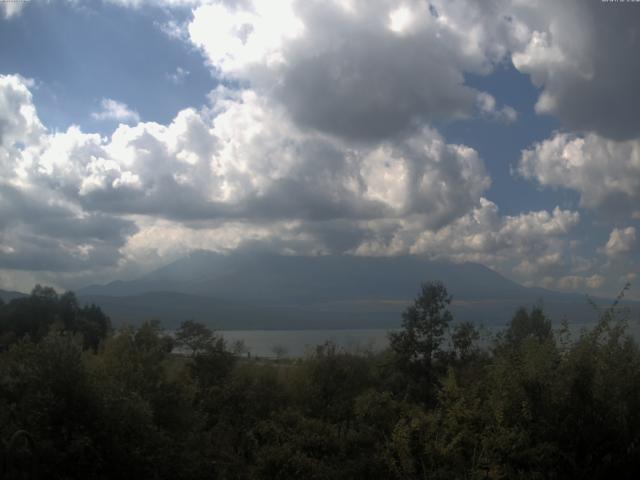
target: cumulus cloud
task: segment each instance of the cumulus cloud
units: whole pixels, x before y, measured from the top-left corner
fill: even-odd
[[[517,112],[500,99],[467,84],[468,75],[488,75],[509,59],[542,90],[535,110],[558,116],[566,126],[584,132],[559,133],[523,152],[518,171],[543,186],[571,188],[580,194],[581,207],[636,214],[640,191],[637,88],[629,83],[638,76],[636,13],[590,2],[543,3],[497,0],[481,3],[468,1],[310,0],[200,2],[188,0],[163,0],[162,7],[194,8],[189,25],[167,24],[165,31],[200,48],[217,78],[239,90],[214,90],[208,106],[182,110],[170,123],[141,122],[138,113],[114,99],[104,99],[94,118],[121,122],[107,138],[75,127],[52,133],[41,124],[32,101],[29,82],[18,76],[0,76],[0,199],[3,216],[0,264],[13,268],[80,269],[180,254],[181,248],[220,249],[267,248],[286,253],[349,253],[361,255],[411,254],[508,266],[515,274],[546,278],[556,285],[596,287],[602,283],[589,264],[568,253],[567,239],[581,218],[577,212],[558,208],[504,216],[496,204],[484,198],[491,182],[480,155],[468,146],[449,143],[432,127],[434,122],[474,116],[509,123],[517,120]],[[144,0],[111,0],[125,7],[140,8]],[[179,69],[167,76],[177,82],[188,73]],[[56,252],[47,263],[42,252]]]
[[[610,257],[615,258],[627,254],[633,250],[636,242],[636,231],[634,227],[628,227],[623,229],[615,228],[611,231],[609,238],[604,248],[604,252]]]
[[[15,147],[19,142],[23,146],[30,145],[37,142],[45,130],[38,117],[35,107],[32,102],[32,96],[30,89],[34,82],[18,75],[0,75],[0,145],[6,148]],[[5,157],[3,164],[9,163],[9,159]]]
[[[611,139],[622,140],[640,137],[640,122],[636,114],[640,101],[640,93],[634,84],[640,73],[640,59],[636,53],[640,36],[640,11],[632,4],[613,4],[599,1],[533,2],[508,1],[494,2],[456,2],[338,1],[326,2],[244,2],[240,5],[207,5],[197,8],[189,28],[190,40],[204,51],[211,65],[221,73],[244,80],[283,103],[298,122],[339,135],[363,138],[378,137],[395,133],[417,121],[470,116],[477,92],[465,84],[465,74],[488,74],[507,57],[520,72],[528,74],[541,91],[535,111],[558,116],[569,129],[594,132]],[[514,111],[508,107],[498,110],[506,121],[514,118]],[[480,96],[480,108],[489,107],[487,96]]]
[[[28,257],[15,252],[28,248],[27,238],[43,240],[48,234],[58,242],[59,250],[40,241],[42,252],[67,251],[77,261],[63,255],[51,256],[58,262],[68,261],[77,267],[94,260],[98,264],[117,262],[122,245],[138,228],[129,215],[163,218],[199,231],[220,229],[223,224],[243,225],[228,231],[271,231],[256,237],[283,250],[336,252],[355,248],[368,233],[367,222],[397,221],[407,217],[420,218],[422,228],[438,228],[468,213],[491,183],[477,151],[463,145],[447,144],[437,131],[425,127],[400,137],[370,145],[346,142],[297,128],[282,109],[249,90],[236,92],[220,89],[212,95],[212,106],[199,110],[185,109],[170,124],[142,123],[132,126],[121,124],[110,137],[84,132],[76,125],[63,132],[49,133],[39,122],[26,81],[18,77],[6,77],[0,95],[4,102],[3,156],[6,175],[2,192],[5,210],[15,212],[4,216],[4,222],[14,221],[3,240],[4,250],[13,254],[11,263],[6,256],[4,262],[14,268]],[[76,252],[65,243],[75,230],[79,231],[73,243],[86,246]],[[33,196],[35,203],[21,212],[17,207]],[[58,264],[38,262],[34,264],[53,269]],[[99,223],[114,232],[95,231]],[[220,245],[234,245],[227,240]]]
[[[603,213],[640,214],[629,209],[640,200],[638,151],[640,92],[633,83],[640,74],[640,57],[636,54],[640,33],[640,10],[633,5],[602,2],[598,0],[554,2],[491,1],[479,6],[476,2],[350,1],[345,0],[300,2],[293,0],[262,2],[248,0],[240,2],[204,2],[195,8],[186,32],[190,41],[202,50],[217,75],[237,80],[262,96],[283,106],[297,127],[310,128],[349,139],[374,140],[387,139],[411,129],[418,130],[432,120],[464,118],[473,114],[474,108],[482,117],[511,123],[517,119],[517,112],[488,93],[467,86],[465,74],[489,74],[507,58],[541,90],[535,111],[556,116],[576,134],[558,134],[524,152],[519,169],[523,176],[549,186],[570,188],[580,193],[582,206]],[[140,1],[121,0],[123,4],[140,6]]]
[[[120,125],[107,142],[96,134],[86,134],[75,128],[49,136],[47,146],[38,159],[32,177],[41,183],[59,188],[85,209],[115,213],[156,215],[180,221],[212,219],[272,220],[282,219],[319,220],[394,217],[420,213],[428,226],[439,226],[463,214],[476,203],[490,182],[482,161],[474,150],[461,145],[448,145],[435,130],[425,128],[411,135],[370,147],[354,146],[298,130],[278,108],[271,108],[251,90],[226,98],[218,98],[214,111],[188,109],[180,112],[171,124],[141,123],[135,126]]]
[[[3,216],[0,237],[0,268],[31,270],[68,271],[91,269],[117,264],[120,257],[119,249],[124,246],[127,238],[137,230],[132,221],[100,213],[84,214],[79,213],[72,207],[59,200],[39,201],[37,191],[22,191],[7,185],[0,185],[0,212]]]
[[[599,289],[604,283],[605,279],[602,275],[596,274],[593,275],[585,278],[585,283],[588,288],[593,289]]]
[[[86,268],[118,262],[118,249],[124,245],[126,238],[136,230],[135,225],[130,221],[106,214],[86,212],[73,203],[53,185],[49,188],[43,188],[36,180],[40,158],[48,143],[49,135],[38,118],[29,89],[33,83],[17,75],[0,75],[0,169],[2,176],[0,183],[0,267],[27,270],[70,270]]]
[[[469,4],[410,2],[405,4],[383,0],[371,2],[338,0],[329,2],[311,1],[246,2],[245,6],[206,5],[196,9],[189,30],[191,41],[204,52],[213,68],[223,75],[250,82],[251,87],[283,104],[296,123],[343,137],[362,139],[378,139],[391,136],[421,122],[444,118],[465,118],[472,114],[478,92],[465,84],[465,73],[487,74],[506,55],[503,38],[510,36],[510,23],[497,13],[497,3]],[[507,109],[503,114],[513,116],[512,110]]]
[[[640,119],[637,114],[640,103],[640,90],[635,86],[640,75],[640,58],[637,54],[640,38],[640,9],[631,2],[613,2],[569,0],[561,2],[513,2],[510,9],[519,27],[519,40],[510,45],[512,62],[518,70],[531,76],[533,83],[542,89],[535,111],[558,116],[568,128],[580,131],[593,131],[608,138],[622,140],[640,137]]]
[[[569,276],[564,276],[558,279],[556,283],[557,287],[563,290],[576,290],[582,288],[584,285],[585,278],[581,276],[571,275],[567,275]]]
[[[500,216],[496,205],[482,198],[481,206],[448,225],[432,229],[425,228],[422,217],[418,215],[395,218],[364,220],[333,220],[319,221],[281,220],[268,222],[214,221],[178,225],[172,221],[148,218],[139,223],[140,231],[132,236],[124,252],[131,258],[150,263],[159,255],[163,258],[175,258],[195,249],[222,251],[264,250],[287,254],[310,255],[343,253],[363,256],[418,255],[434,259],[459,262],[476,261],[507,271],[523,258],[540,258],[539,262],[533,260],[534,268],[523,277],[532,280],[559,265],[565,266],[570,261],[567,249],[567,236],[579,221],[578,213],[562,210],[530,212],[514,216]]]
[[[178,85],[183,83],[186,77],[190,74],[189,70],[184,69],[181,67],[177,67],[175,71],[172,73],[167,74],[167,78],[172,82]]]
[[[6,129],[4,149],[11,148],[9,174],[0,193],[3,203],[3,248],[0,263],[4,268],[81,271],[89,266],[111,268],[115,265],[176,256],[191,249],[232,250],[246,248],[301,254],[349,253],[359,255],[417,254],[460,261],[473,260],[496,265],[536,257],[535,272],[563,261],[564,238],[579,221],[578,213],[564,210],[530,212],[512,216],[501,216],[496,205],[482,197],[491,181],[477,152],[465,145],[448,144],[439,133],[427,126],[374,144],[345,141],[297,127],[283,108],[249,90],[237,92],[220,89],[212,94],[209,108],[182,110],[168,126],[151,122],[119,126],[109,138],[86,132],[77,127],[52,134],[42,127],[33,106],[28,88],[20,78],[13,76],[2,93],[11,92],[18,98],[8,119],[33,128]]]
[[[140,122],[140,116],[135,110],[131,110],[126,104],[109,98],[106,98],[101,101],[101,106],[102,110],[92,113],[92,117],[97,120],[113,120],[126,123],[129,122],[136,123]]]
[[[16,1],[10,1],[0,2],[0,12],[5,19],[9,19],[20,14],[28,2],[28,0]]]
[[[520,270],[529,273],[537,272],[540,268],[559,263],[566,247],[566,236],[580,221],[579,213],[557,208],[552,212],[544,211],[528,212],[513,216],[501,216],[496,204],[482,197],[480,205],[458,219],[438,229],[425,229],[420,218],[407,218],[398,224],[382,223],[372,227],[378,234],[360,245],[354,253],[364,255],[388,255],[406,253],[424,255],[438,259],[446,259],[456,261],[474,261],[496,266],[505,263],[519,261],[524,258],[528,265],[519,266]]]
[[[338,135],[370,139],[391,135],[417,122],[470,117],[475,103],[481,112],[511,122],[517,117],[512,107],[495,108],[495,101],[488,93],[476,91],[465,83],[465,74],[489,74],[507,57],[519,71],[530,76],[533,83],[542,89],[535,111],[558,116],[569,129],[594,132],[617,141],[640,136],[640,122],[636,114],[640,99],[634,80],[640,75],[640,60],[636,53],[640,36],[640,10],[633,5],[614,5],[602,1],[530,2],[512,1],[478,2],[356,1],[300,2],[285,0],[277,2],[248,1],[238,4],[207,4],[196,9],[188,29],[190,40],[204,52],[211,66],[223,75],[249,82],[255,89],[282,102],[298,123]]]
[[[480,92],[477,96],[477,106],[482,116],[507,123],[512,123],[516,121],[518,116],[517,112],[513,107],[506,105],[501,108],[497,108],[497,102],[493,96],[485,92]]]
[[[556,278],[549,276],[545,277],[541,283],[542,283],[545,288],[556,288],[561,290],[580,291],[586,288],[593,290],[599,289],[603,286],[605,279],[602,275],[594,274],[590,276],[576,275],[567,275]]]
[[[2,175],[0,182],[0,268],[13,268],[23,270],[75,270],[117,263],[119,256],[119,249],[136,229],[134,222],[99,212],[86,212],[73,203],[53,183],[47,188],[38,182],[39,169],[45,167],[40,162],[51,138],[38,118],[29,89],[32,83],[19,76],[0,75],[0,168]]]
[[[161,6],[167,8],[178,8],[191,7],[206,3],[211,3],[204,0],[104,0],[110,3],[124,7],[133,8],[139,8],[146,5]]]
[[[523,151],[519,166],[519,172],[526,178],[532,179],[544,186],[569,188],[579,192],[581,205],[590,209],[604,211],[608,213],[631,213],[640,202],[640,140],[631,140],[622,142],[607,140],[596,134],[577,136],[564,133],[556,133],[549,139],[536,144],[532,148]]]
[[[636,53],[640,36],[640,10],[631,2],[611,2],[571,0],[560,2],[525,2],[518,0],[493,0],[479,4],[473,1],[364,0],[277,0],[266,2],[255,0],[220,1],[206,0],[108,0],[124,7],[140,8],[145,5],[193,9],[193,17],[186,30],[175,23],[169,30],[181,38],[186,37],[204,52],[211,66],[220,74],[248,83],[261,93],[279,100],[300,123],[342,136],[371,139],[393,134],[417,122],[471,116],[479,92],[465,84],[465,74],[489,74],[507,58],[541,90],[535,110],[559,117],[567,128],[577,131],[593,131],[609,139],[623,140],[640,137],[640,121],[636,114],[640,101],[640,94],[634,83],[640,72],[640,59]],[[4,14],[18,13],[23,3],[4,4]],[[504,120],[510,120],[515,112],[506,106],[500,111]]]

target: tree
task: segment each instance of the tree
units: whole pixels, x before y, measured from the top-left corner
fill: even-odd
[[[451,336],[454,350],[459,359],[464,361],[473,355],[474,351],[477,351],[475,344],[480,337],[480,333],[476,327],[470,322],[463,322],[456,325]]]
[[[389,337],[392,349],[400,357],[411,363],[419,364],[428,369],[437,355],[452,317],[448,307],[452,298],[442,283],[438,282],[427,282],[422,285],[420,293],[412,305],[407,308],[403,314],[402,331],[389,333]]]
[[[215,339],[214,333],[209,328],[202,324],[191,320],[187,320],[182,322],[179,328],[176,332],[175,338],[177,345],[190,351],[192,357],[195,357],[198,352],[204,351],[211,346]]]
[[[418,382],[416,395],[424,400],[433,400],[433,388],[437,379],[437,370],[434,366],[434,361],[443,355],[440,348],[452,318],[448,307],[452,299],[441,282],[427,282],[422,284],[420,293],[411,306],[407,308],[403,314],[402,330],[398,332],[393,332],[389,334],[391,348],[395,354],[398,368]]]
[[[519,308],[516,312],[510,323],[505,335],[505,339],[507,344],[513,347],[518,347],[526,338],[531,337],[541,341],[551,338],[553,334],[550,320],[545,314],[541,306],[534,306],[529,313],[524,307]]]
[[[64,331],[82,334],[84,348],[91,348],[95,351],[100,343],[107,337],[111,329],[110,320],[97,305],[93,305],[80,307],[76,297],[72,292],[67,292],[59,296],[53,288],[36,285],[30,296],[13,300],[0,308],[0,344],[5,346],[14,341],[28,335],[32,340],[39,340],[43,338],[51,331]]]
[[[203,348],[196,351],[188,365],[192,376],[201,389],[205,391],[210,388],[222,384],[231,372],[237,360],[236,356],[226,348],[226,343],[223,337],[214,335],[209,343]]]

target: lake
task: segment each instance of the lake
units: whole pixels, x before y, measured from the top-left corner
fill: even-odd
[[[301,357],[315,350],[316,346],[328,341],[334,342],[337,346],[349,352],[356,353],[367,351],[380,351],[388,346],[388,329],[328,329],[324,330],[224,330],[216,332],[224,336],[230,348],[235,341],[243,341],[246,347],[252,356],[273,358],[277,356],[286,357]],[[499,325],[481,328],[481,344],[488,344],[492,336],[505,329]],[[636,321],[630,321],[629,330],[636,339],[640,339],[640,324]],[[571,324],[570,328],[575,337],[582,329],[593,327],[594,323],[586,324]],[[556,329],[560,326],[554,325]]]
[[[307,353],[315,350],[316,346],[328,341],[334,342],[337,346],[353,353],[362,352],[368,350],[378,351],[384,349],[388,344],[387,335],[388,329],[358,329],[352,330],[340,329],[328,330],[256,330],[218,331],[225,339],[230,347],[237,341],[243,341],[252,356],[267,357],[275,357],[278,350],[281,357],[302,357]]]

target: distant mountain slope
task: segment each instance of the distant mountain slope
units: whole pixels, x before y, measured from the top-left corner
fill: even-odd
[[[95,294],[115,296],[125,296],[154,291],[170,291],[196,295],[245,301],[249,299],[301,304],[330,300],[359,299],[393,299],[413,297],[424,280],[441,280],[457,298],[510,298],[527,293],[527,289],[481,265],[472,263],[456,264],[429,261],[415,257],[389,257],[379,258],[347,256],[327,256],[303,257],[262,254],[242,255],[224,255],[206,252],[197,252],[135,280],[127,282],[118,281],[102,286],[92,286],[78,290],[78,294]]]
[[[113,296],[83,295],[78,298],[82,304],[94,303],[100,306],[116,326],[125,324],[138,325],[146,320],[157,319],[167,328],[176,328],[182,320],[195,319],[219,330],[319,329],[396,328],[401,324],[401,314],[411,300],[385,301],[352,301],[319,303],[300,306],[265,304],[253,302],[227,302],[210,298],[171,292],[149,292],[143,294],[121,297]],[[451,308],[455,320],[472,322],[485,325],[505,325],[519,306],[532,306],[536,299],[503,300],[454,301]],[[596,317],[591,307],[585,302],[561,302],[547,301],[544,305],[546,311],[555,321],[566,317],[575,322],[582,323],[594,321]]]
[[[141,294],[123,297],[92,295],[83,295],[79,297],[81,303],[94,303],[100,306],[116,325],[128,324],[137,325],[146,320],[157,319],[167,328],[175,328],[185,319],[195,319],[216,329],[235,330],[249,329],[254,330],[287,329],[391,328],[398,326],[398,306],[378,308],[364,307],[350,304],[336,305],[325,304],[316,306],[302,306],[263,304],[251,302],[233,302],[218,300],[211,298],[172,292],[149,292]]]
[[[173,327],[183,319],[194,318],[221,329],[366,328],[391,328],[400,325],[402,312],[418,292],[421,281],[442,280],[454,298],[453,311],[455,318],[491,325],[506,323],[518,307],[542,301],[547,312],[556,320],[566,317],[575,322],[591,321],[596,317],[584,296],[524,287],[481,265],[472,263],[456,264],[430,261],[414,257],[367,258],[350,256],[295,257],[264,254],[240,254],[224,255],[207,252],[197,252],[132,281],[120,281],[101,286],[90,286],[77,291],[81,301],[98,303],[116,323],[137,323],[150,318],[156,318]],[[637,316],[639,303],[628,302]]]
[[[27,294],[15,291],[9,291],[0,289],[0,299],[5,302],[8,302],[12,300],[17,298],[21,298],[27,296]]]

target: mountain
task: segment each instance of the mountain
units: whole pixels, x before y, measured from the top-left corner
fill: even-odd
[[[21,298],[27,296],[27,294],[15,291],[9,291],[0,289],[0,298],[3,302],[7,303],[14,299],[19,298]]]
[[[94,285],[77,290],[80,301],[99,304],[115,323],[137,323],[150,318],[156,318],[173,327],[184,319],[193,318],[220,329],[371,328],[393,328],[400,324],[402,312],[418,292],[421,281],[441,280],[453,296],[452,310],[456,319],[492,325],[505,324],[519,306],[543,302],[546,311],[555,319],[565,318],[582,323],[595,319],[595,313],[584,296],[524,287],[479,264],[436,262],[416,257],[383,257],[327,256],[303,257],[266,254],[219,254],[208,252],[196,252],[132,281],[118,281],[103,285]],[[636,315],[639,303],[628,302]]]
[[[126,282],[118,281],[102,286],[91,286],[78,290],[78,294],[95,294],[115,296],[127,296],[156,291],[169,291],[187,294],[245,301],[256,300],[268,302],[301,304],[340,300],[412,298],[417,291],[421,282],[427,280],[442,280],[454,296],[467,299],[508,298],[526,294],[527,289],[481,265],[472,263],[456,264],[429,261],[415,257],[385,257],[325,256],[305,257],[264,254],[239,254],[225,255],[207,252],[196,252],[133,281]]]

